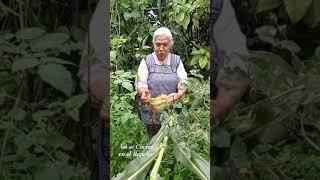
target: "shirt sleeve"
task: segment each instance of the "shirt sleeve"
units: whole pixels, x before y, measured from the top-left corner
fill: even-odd
[[[144,58],[140,63],[139,68],[138,66],[138,71],[136,83],[136,90],[138,90],[140,88],[148,88],[147,82],[149,71],[148,73],[148,69],[145,61]]]
[[[185,85],[187,84],[187,80],[188,80],[187,74],[185,70],[184,66],[181,60],[180,61],[179,65],[177,69],[178,83],[178,88],[183,88],[187,87]]]

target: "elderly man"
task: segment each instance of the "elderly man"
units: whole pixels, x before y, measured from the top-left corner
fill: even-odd
[[[168,95],[171,100],[175,101],[179,99],[185,94],[186,90],[181,84],[186,83],[187,79],[187,74],[185,70],[182,62],[180,56],[170,53],[172,49],[173,43],[173,39],[170,30],[164,27],[161,27],[154,32],[153,39],[153,46],[154,52],[146,56],[141,62],[138,69],[138,75],[137,88],[138,92],[141,96],[141,100],[144,100],[164,94]],[[153,115],[151,111],[143,101],[139,101],[140,110],[140,114],[143,121],[146,124],[148,133],[150,138],[154,136],[159,130],[161,126],[159,118],[160,116],[159,114]]]

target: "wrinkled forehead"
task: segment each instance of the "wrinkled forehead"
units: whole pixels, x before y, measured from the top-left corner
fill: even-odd
[[[155,43],[169,43],[170,45],[170,38],[168,36],[164,35],[159,35],[155,37]]]

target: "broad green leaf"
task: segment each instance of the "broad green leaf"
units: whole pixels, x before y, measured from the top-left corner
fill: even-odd
[[[74,146],[74,144],[71,140],[64,136],[59,134],[52,134],[47,137],[47,143],[53,147],[55,148],[59,148],[60,147],[65,150],[72,150]]]
[[[270,10],[274,9],[278,7],[282,4],[282,0],[259,0],[257,5],[256,10],[257,13]]]
[[[115,79],[113,82],[113,84],[118,84],[122,83],[122,80],[120,79]]]
[[[295,23],[299,22],[306,13],[308,10],[312,2],[312,0],[283,0],[286,10],[292,22]]]
[[[283,140],[288,136],[288,132],[287,128],[285,124],[281,122],[274,121],[266,126],[265,130],[261,133],[260,132],[259,140],[261,143],[266,144],[274,144]]]
[[[126,81],[124,81],[123,83],[122,81],[122,86],[126,89],[131,92],[132,90],[133,92],[133,88],[134,89],[132,84],[130,82]]]
[[[288,50],[292,53],[296,53],[300,52],[301,49],[299,45],[295,42],[291,40],[283,40],[278,43],[278,44],[280,47]]]
[[[124,12],[124,14],[123,15],[125,20],[127,20],[131,18],[131,14],[128,12]]]
[[[202,54],[202,51],[200,50],[194,50],[194,52],[193,50],[191,54],[194,55],[198,55]]]
[[[207,57],[202,56],[204,57],[199,58],[199,64],[201,69],[205,68],[207,63],[208,63],[208,59],[205,58]]]
[[[128,120],[129,120],[132,115],[131,112],[128,112],[121,114],[121,118],[120,116],[121,121],[123,124]]]
[[[15,60],[12,65],[12,71],[14,72],[21,71],[35,67],[39,65],[40,63],[40,61],[38,59],[34,58],[24,58],[16,60]]]
[[[144,150],[143,152],[146,156],[140,156],[133,160],[128,164],[123,172],[116,175],[116,177],[112,177],[112,180],[138,180],[145,179],[145,177],[149,169],[151,164],[157,156],[159,153],[160,149],[159,145],[163,140],[165,136],[165,132],[168,130],[163,127],[162,127],[156,135],[152,138],[148,144],[149,148]]]
[[[71,74],[64,66],[56,64],[47,64],[45,65],[40,65],[38,69],[38,73],[43,81],[47,82],[48,83],[68,96],[72,95],[71,94],[72,88],[72,79]]]
[[[20,108],[13,108],[15,109],[11,109],[8,114],[10,116],[16,120],[18,121],[23,120],[24,120],[25,116],[26,118],[27,113],[26,111]]]
[[[34,180],[60,180],[59,173],[60,175],[60,169],[56,167],[46,167],[48,168],[43,168],[36,171],[34,175]]]
[[[21,52],[18,46],[15,45],[7,42],[3,43],[1,43],[0,46],[0,50],[2,50],[4,52],[15,54],[21,54]]]
[[[115,62],[117,54],[117,52],[115,51],[110,51],[110,60],[111,62]]]
[[[182,22],[182,24],[184,28],[184,29],[188,29],[187,28],[190,22],[190,15],[187,14],[184,18]]]
[[[276,54],[270,52],[264,51],[254,51],[250,54],[252,54],[252,57],[259,58],[259,61],[264,64],[268,64],[268,67],[262,67],[265,68],[269,68],[269,69],[274,71],[275,72],[286,72],[290,73],[294,71],[293,70],[291,66],[280,56]]]
[[[34,50],[44,50],[52,48],[58,48],[65,42],[69,39],[69,35],[68,34],[60,33],[50,33],[52,34],[47,34],[36,39],[32,40],[31,47]]]
[[[30,40],[38,37],[44,34],[46,32],[42,29],[37,27],[31,27],[33,28],[29,28],[23,29],[17,32],[16,35],[20,38],[26,40]]]
[[[65,162],[69,162],[68,161],[70,158],[70,156],[66,153],[62,151],[58,150],[54,152],[55,156],[60,160]]]
[[[76,66],[75,64],[69,61],[64,60],[59,58],[53,57],[43,57],[45,58],[41,58],[41,62],[42,64],[45,63],[52,63],[63,64]]]
[[[176,21],[179,23],[182,22],[185,17],[185,16],[184,12],[180,12],[176,17]]]
[[[195,57],[191,59],[190,66],[197,64],[198,64],[199,60],[199,59]]]
[[[140,13],[137,11],[133,11],[131,14],[131,15],[133,18],[137,18],[141,17]]]
[[[53,111],[47,110],[40,110],[32,114],[33,120],[38,121],[44,120],[43,119],[51,116],[55,114]]]
[[[209,162],[204,159],[196,153],[192,151],[187,147],[186,146],[182,147],[179,144],[177,140],[177,139],[173,133],[170,133],[170,138],[172,139],[174,147],[173,146],[174,151],[175,152],[173,152],[176,159],[180,162],[187,168],[191,171],[198,175],[202,180],[209,180],[210,178],[210,167]]]
[[[65,109],[68,115],[70,115],[75,121],[79,121],[79,110],[82,105],[87,101],[87,94],[82,94],[74,96],[69,99],[64,103]]]
[[[309,27],[314,28],[319,24],[320,20],[320,10],[319,12],[320,6],[320,1],[318,0],[313,0],[311,5],[303,19],[303,20]]]

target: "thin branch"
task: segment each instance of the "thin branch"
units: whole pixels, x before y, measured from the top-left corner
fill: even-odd
[[[304,125],[302,121],[302,118],[299,118],[301,128],[301,132],[304,139],[316,150],[320,152],[320,147],[315,143],[308,137],[304,128]]]

